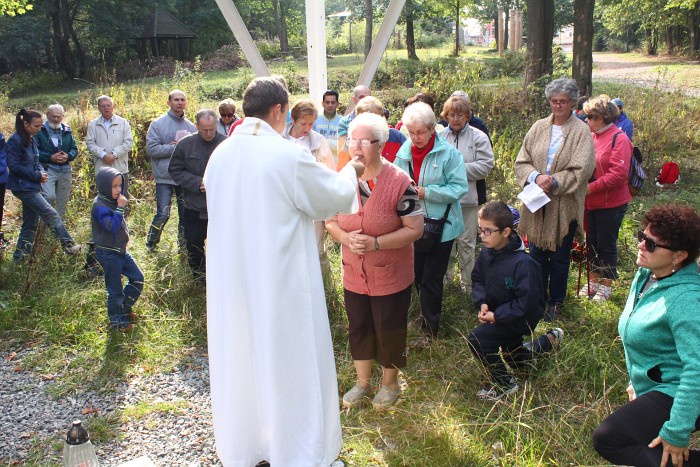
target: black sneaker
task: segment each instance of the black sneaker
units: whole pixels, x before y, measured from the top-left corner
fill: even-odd
[[[550,322],[558,320],[561,316],[563,312],[563,304],[558,302],[550,304],[548,309],[543,316],[543,320],[546,322]]]
[[[518,389],[518,385],[514,378],[511,378],[508,384],[504,387],[497,385],[488,386],[477,391],[476,395],[478,399],[488,401],[498,401],[515,393]]]

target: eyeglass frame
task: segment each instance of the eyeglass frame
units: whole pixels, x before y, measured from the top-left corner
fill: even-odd
[[[503,231],[505,229],[498,229],[482,228],[479,226],[477,226],[477,232],[481,235],[487,237],[489,237],[494,233]]]
[[[357,139],[347,138],[346,141],[348,148],[352,148],[356,146],[355,142],[359,142],[360,146],[363,148],[367,148],[374,144],[378,143],[379,139],[370,140],[368,139]]]
[[[225,118],[233,118],[235,115],[235,113],[220,113],[220,117]]]
[[[585,117],[585,119],[589,120],[593,120],[602,119],[602,116],[595,114],[586,114]]]
[[[645,249],[652,254],[657,248],[663,248],[672,251],[678,251],[678,249],[667,245],[660,244],[655,241],[649,237],[641,230],[639,230],[636,235],[638,243],[644,242]]]
[[[563,100],[556,100],[550,99],[549,102],[551,106],[558,107],[564,107],[572,102],[572,100],[571,99]]]

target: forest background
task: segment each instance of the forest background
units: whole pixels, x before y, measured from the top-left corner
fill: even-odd
[[[177,254],[174,220],[169,223],[160,249],[154,256],[145,251],[144,238],[154,210],[154,186],[144,148],[149,123],[166,110],[167,91],[179,87],[189,94],[188,116],[229,96],[239,103],[245,86],[254,77],[213,0],[152,1],[50,0],[29,5],[23,0],[0,0],[0,131],[7,136],[13,132],[14,115],[20,107],[44,109],[57,101],[66,107],[66,119],[78,136],[79,146],[67,223],[80,242],[89,238],[88,208],[95,194],[92,163],[84,145],[87,123],[98,115],[95,98],[102,93],[113,96],[117,113],[131,121],[136,145],[132,154],[131,251],[145,272],[147,285],[138,307],[142,319],[134,333],[119,336],[108,332],[102,280],[86,278],[80,261],[64,257],[55,242],[42,235],[30,261],[13,266],[7,252],[0,254],[0,350],[4,358],[23,353],[16,370],[36,374],[56,400],[78,396],[86,390],[115,391],[125,381],[172,372],[191,364],[191,356],[206,353],[205,293],[193,285],[185,260]],[[570,298],[561,325],[567,333],[562,351],[522,375],[523,389],[508,403],[484,404],[473,396],[482,381],[482,373],[466,347],[465,334],[478,322],[469,300],[454,283],[446,288],[444,337],[428,351],[411,353],[401,380],[404,390],[400,403],[388,413],[378,414],[367,407],[343,412],[344,448],[341,457],[351,465],[479,466],[600,465],[589,441],[592,430],[610,411],[624,403],[627,377],[616,324],[635,268],[636,243],[633,238],[644,212],[653,204],[675,200],[700,206],[700,73],[697,60],[698,1],[627,0],[590,2],[553,0],[553,29],[573,23],[577,10],[594,8],[591,46],[602,61],[593,67],[593,93],[624,98],[626,111],[635,124],[635,142],[646,156],[644,167],[652,179],[667,159],[681,164],[681,186],[663,191],[648,181],[641,195],[632,200],[620,234],[621,278],[611,301],[600,306]],[[524,85],[529,51],[508,51],[500,57],[492,47],[454,46],[454,15],[493,18],[499,5],[527,9],[529,1],[442,2],[409,0],[411,9],[402,16],[371,87],[390,111],[392,124],[400,117],[404,100],[419,91],[430,92],[440,104],[457,88],[469,91],[475,111],[490,126],[497,164],[487,180],[490,199],[517,204],[513,164],[526,130],[549,111],[542,87],[554,77],[571,76],[573,56],[556,45],[550,48],[551,70]],[[307,96],[303,1],[261,0],[236,3],[272,71],[285,76],[294,100]],[[365,39],[350,41],[350,33],[378,27],[386,4],[367,2],[344,2],[328,1],[327,14],[350,10],[352,21],[328,17],[329,87],[339,89],[344,108],[364,62]],[[175,58],[144,55],[130,38],[138,34],[149,11],[156,6],[170,11],[199,36]],[[94,441],[100,449],[118,441],[135,421],[161,413],[176,417],[190,403],[185,399],[174,405],[145,400],[141,405],[85,415]],[[327,292],[341,392],[352,386],[354,374],[347,341],[347,319],[342,305],[338,251],[330,242],[336,285]],[[29,436],[26,457],[0,460],[0,465],[53,465],[60,456],[60,433],[49,439]],[[17,239],[22,208],[8,192],[4,229],[8,238]],[[608,73],[618,67],[642,71],[632,80]],[[573,263],[569,290],[576,288],[578,264]],[[413,22],[414,58],[407,42]]]

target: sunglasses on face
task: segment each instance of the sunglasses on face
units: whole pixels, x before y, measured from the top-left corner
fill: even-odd
[[[220,114],[222,118],[233,118],[234,116],[234,114],[232,113],[222,113]]]
[[[656,243],[653,239],[649,238],[643,231],[638,231],[636,237],[639,243],[644,242],[645,249],[652,254],[657,248],[662,248],[667,249],[673,251],[677,250],[669,246]]]

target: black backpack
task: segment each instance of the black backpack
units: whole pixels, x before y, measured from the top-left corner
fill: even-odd
[[[634,146],[632,157],[630,163],[630,168],[628,178],[628,187],[631,195],[636,196],[641,192],[644,182],[648,178],[642,166],[643,158],[641,151],[638,147]],[[613,137],[611,149],[615,148],[615,143],[618,136],[624,132],[618,132]]]

